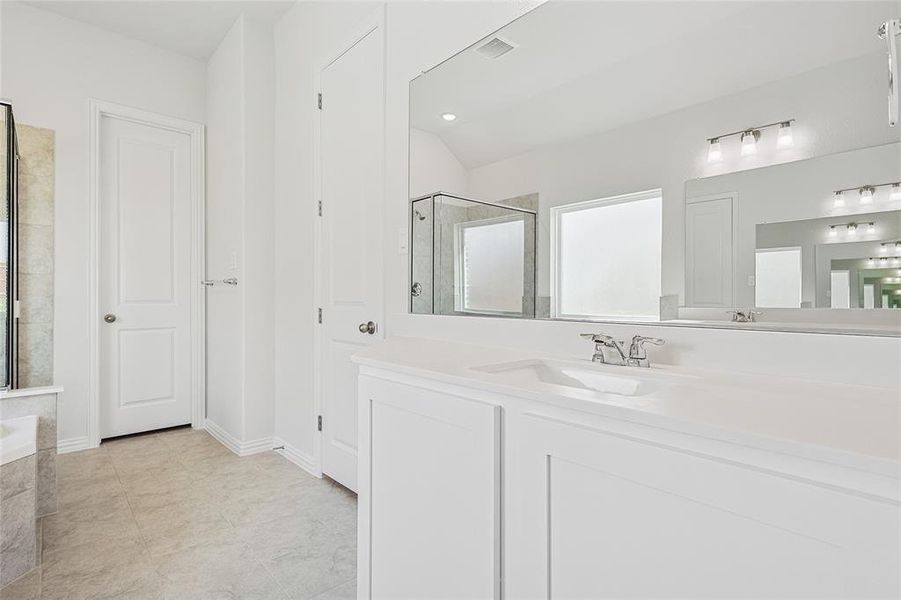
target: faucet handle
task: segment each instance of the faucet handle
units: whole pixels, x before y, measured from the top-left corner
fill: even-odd
[[[614,339],[610,336],[605,334],[599,333],[583,333],[579,336],[590,341],[597,344],[608,344],[614,342]]]
[[[637,359],[646,360],[647,356],[646,352],[643,346],[646,342],[655,345],[660,346],[665,344],[665,340],[659,338],[634,335],[630,346],[629,357],[631,359]]]

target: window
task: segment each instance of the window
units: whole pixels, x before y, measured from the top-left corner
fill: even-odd
[[[646,319],[658,319],[661,284],[661,216],[662,194],[660,189],[551,208],[552,236],[552,308],[554,316],[566,318],[587,318],[610,317]]]
[[[756,253],[755,284],[755,306],[759,307],[780,308],[800,308],[802,297],[802,278],[801,247],[796,247],[784,248],[758,249]]]
[[[455,309],[460,312],[521,315],[523,311],[525,251],[524,237],[525,231],[524,220],[519,216],[462,223],[455,225]]]

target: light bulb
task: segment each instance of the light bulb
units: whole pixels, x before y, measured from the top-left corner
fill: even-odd
[[[885,244],[881,244],[879,248],[879,252],[882,253],[886,253],[888,249],[888,246]]]
[[[741,149],[740,153],[743,157],[755,155],[757,152],[757,140],[760,135],[759,130],[746,130],[741,137]]]
[[[873,258],[869,258],[871,259],[868,259],[867,264],[868,267],[874,267],[875,265],[875,261]]]
[[[790,120],[780,124],[777,137],[777,148],[781,149],[790,148],[793,146],[793,134]]]
[[[888,265],[888,259],[885,257],[883,257],[879,259],[880,267],[884,267]]]
[[[846,226],[846,229],[849,235],[853,235],[857,233],[858,226],[854,223],[851,223]]]
[[[866,234],[875,234],[876,230],[875,225],[875,223],[871,222],[872,223],[868,223],[866,232],[868,233]]]
[[[874,189],[869,186],[865,186],[859,189],[860,200],[860,204],[872,204],[873,200],[873,195]]]
[[[442,119],[449,122],[452,121],[456,120],[457,118],[456,114],[452,113],[443,113],[441,116]]]
[[[720,142],[718,138],[713,138],[709,140],[708,156],[707,157],[708,163],[714,163],[718,162],[722,160],[722,153],[721,146]]]
[[[890,201],[901,201],[901,183],[893,183],[891,188],[890,197]]]
[[[836,191],[833,196],[834,200],[833,199],[833,204],[835,208],[840,208],[845,206],[844,196],[842,191]]]
[[[837,228],[835,225],[831,225],[829,229],[829,236],[832,237],[836,237],[838,233]]]

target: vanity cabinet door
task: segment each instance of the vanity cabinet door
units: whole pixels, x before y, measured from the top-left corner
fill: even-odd
[[[396,599],[475,598],[500,598],[500,407],[449,394],[366,376],[360,379],[361,466],[358,588],[360,598]]]
[[[797,478],[757,470],[627,433],[622,422],[608,429],[602,424],[570,423],[557,417],[529,414],[521,418],[522,431],[515,432],[520,475],[515,489],[508,489],[508,502],[515,506],[506,523],[524,530],[516,551],[517,560],[508,573],[507,589],[511,597],[574,598],[868,598],[899,597],[898,505],[831,489]]]

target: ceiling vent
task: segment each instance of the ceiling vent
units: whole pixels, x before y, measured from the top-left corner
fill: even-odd
[[[477,53],[489,59],[496,59],[515,49],[516,46],[498,37],[494,37],[489,41],[476,49]]]

